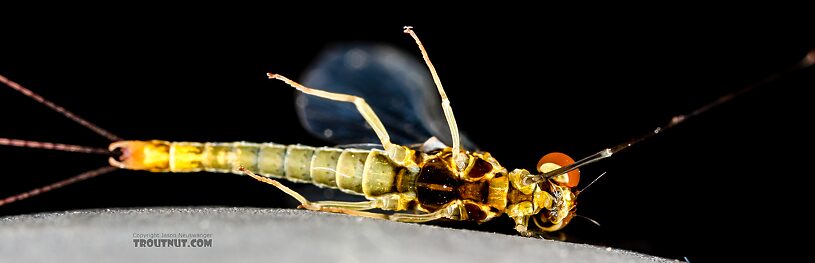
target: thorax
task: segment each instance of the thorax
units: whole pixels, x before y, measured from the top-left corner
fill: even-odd
[[[450,148],[427,153],[421,153],[416,156],[420,169],[415,186],[418,204],[417,208],[422,211],[435,211],[453,203],[458,203],[460,211],[460,220],[485,221],[502,214],[507,205],[507,195],[509,187],[507,172],[488,152],[466,152],[458,163],[463,165],[452,165],[452,153]]]

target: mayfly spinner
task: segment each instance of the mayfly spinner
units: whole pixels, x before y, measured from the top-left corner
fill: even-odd
[[[742,90],[722,97],[688,114],[675,117],[667,124],[643,136],[576,161],[562,153],[550,153],[540,158],[533,171],[505,168],[487,152],[477,150],[470,141],[459,133],[450,102],[424,47],[411,27],[405,27],[404,32],[410,35],[418,46],[428,70],[402,53],[383,46],[340,46],[326,53],[301,84],[278,74],[268,74],[269,78],[279,80],[302,92],[297,99],[298,112],[306,129],[319,137],[338,143],[359,143],[343,147],[316,147],[244,142],[216,143],[124,140],[92,124],[0,75],[0,81],[113,141],[107,149],[0,138],[0,145],[107,154],[111,166],[93,170],[54,184],[0,200],[2,205],[109,172],[117,168],[155,172],[196,172],[201,171],[246,174],[257,180],[273,185],[299,201],[301,208],[404,222],[426,222],[441,219],[483,222],[505,214],[514,220],[516,230],[523,235],[556,231],[566,226],[575,215],[581,166],[603,159],[706,111],[758,86],[798,69],[807,67],[815,63],[815,51],[810,51],[801,62],[788,70]],[[272,178],[338,189],[346,193],[364,196],[367,202],[322,201],[312,202]],[[382,97],[405,95],[406,100],[389,100]],[[441,103],[441,108],[421,107]],[[384,213],[368,211],[375,209],[393,212]]]

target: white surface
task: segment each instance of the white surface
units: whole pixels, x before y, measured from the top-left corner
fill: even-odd
[[[225,208],[147,208],[143,209],[116,209],[75,211],[16,216],[0,218],[0,262],[280,262],[638,262],[671,261],[626,251],[585,245],[465,230],[450,229],[426,225],[400,223],[341,215],[287,209]],[[133,233],[211,233],[213,246],[208,248],[168,247],[159,248],[135,247]]]

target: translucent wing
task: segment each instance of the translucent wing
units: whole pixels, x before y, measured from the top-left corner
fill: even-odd
[[[345,44],[331,47],[322,53],[306,73],[302,83],[309,87],[334,92],[354,95],[364,98],[373,109],[389,132],[392,142],[404,145],[421,143],[434,136],[451,146],[451,136],[440,105],[440,98],[427,69],[416,56],[409,55],[390,46],[371,44]],[[378,138],[351,103],[338,102],[300,93],[296,100],[298,114],[303,125],[310,133],[329,141],[340,144],[363,143],[379,143]],[[462,147],[475,151],[475,145],[462,135]]]

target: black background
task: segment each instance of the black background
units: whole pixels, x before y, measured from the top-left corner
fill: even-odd
[[[522,13],[493,11],[488,13],[450,12],[429,16],[377,13],[324,16],[302,13],[300,17],[272,8],[252,15],[221,10],[213,13],[173,12],[67,14],[47,19],[28,17],[10,21],[0,43],[0,73],[126,139],[157,139],[181,141],[244,141],[330,145],[306,134],[298,122],[293,105],[294,89],[264,77],[268,70],[297,79],[322,48],[332,43],[359,41],[387,43],[421,56],[411,39],[400,31],[403,25],[413,25],[427,47],[449,95],[461,129],[508,168],[531,168],[543,154],[557,150],[578,158],[651,131],[678,114],[685,113],[794,64],[813,46],[796,22],[767,19],[762,13],[734,19],[714,15],[707,19],[688,14],[561,14],[556,10]],[[603,162],[582,169],[584,184],[604,171],[609,173],[580,197],[579,213],[601,222],[602,228],[576,218],[565,231],[573,241],[593,243],[695,262],[761,253],[784,255],[796,245],[782,236],[804,230],[801,210],[807,206],[806,162],[797,161],[795,150],[808,150],[804,127],[811,119],[809,90],[815,83],[811,69],[758,89]],[[217,174],[151,174],[144,172],[118,171],[101,177],[0,208],[0,215],[92,208],[163,206],[225,206],[294,207],[294,202],[275,189],[240,176]],[[0,137],[57,142],[105,147],[109,142],[10,89],[0,87]],[[2,147],[0,151],[0,196],[15,194],[107,164],[102,156]],[[465,227],[512,234],[512,223],[505,219],[484,225]],[[332,197],[331,191],[317,198]]]

